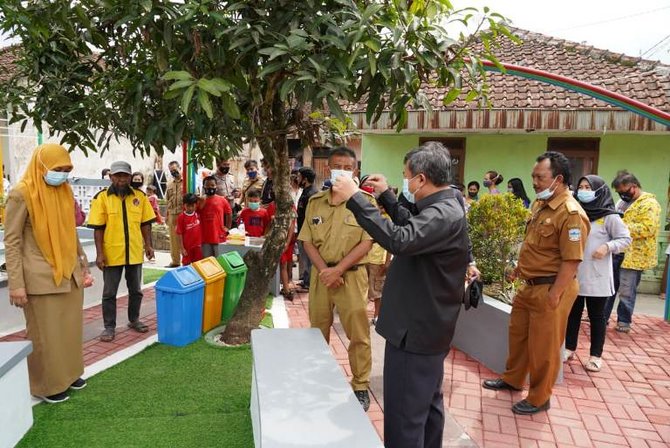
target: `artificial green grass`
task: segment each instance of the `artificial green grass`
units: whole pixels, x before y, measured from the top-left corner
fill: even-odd
[[[143,284],[151,283],[156,281],[168,272],[167,270],[156,269],[148,268],[143,268]]]
[[[70,400],[60,404],[41,404],[33,407],[35,424],[18,446],[23,447],[93,448],[106,447],[253,447],[252,427],[249,411],[252,360],[250,346],[223,349],[211,347],[201,339],[194,343],[182,348],[156,344],[137,355],[89,379],[86,389],[72,392]]]

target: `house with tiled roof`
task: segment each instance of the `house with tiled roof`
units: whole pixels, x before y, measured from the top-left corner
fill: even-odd
[[[595,173],[610,182],[618,170],[627,169],[638,177],[645,191],[653,192],[664,208],[662,216],[667,216],[670,175],[670,128],[645,117],[590,96],[553,85],[504,73],[488,73],[490,108],[482,107],[476,102],[465,102],[467,91],[447,107],[441,103],[446,91],[428,87],[424,89],[434,108],[432,112],[412,110],[405,128],[398,134],[385,113],[376,124],[368,125],[365,119],[365,104],[353,105],[350,110],[361,134],[362,173],[384,172],[393,185],[400,185],[402,160],[407,151],[425,141],[434,140],[444,141],[451,150],[455,161],[453,174],[456,183],[481,182],[485,173],[492,169],[502,174],[505,180],[498,188],[506,190],[508,178],[522,178],[529,196],[533,197],[530,173],[537,155],[547,150],[560,150],[571,159],[575,183],[581,175]],[[496,53],[500,62],[544,71],[582,81],[617,93],[670,113],[670,66],[656,62],[628,56],[512,27],[511,32],[521,39],[520,45],[504,39]],[[660,239],[665,247],[668,235],[665,231]],[[667,221],[661,225],[667,230]]]

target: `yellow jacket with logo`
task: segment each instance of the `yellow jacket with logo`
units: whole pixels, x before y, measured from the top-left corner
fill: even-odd
[[[628,208],[625,213],[623,219],[629,230],[632,239],[632,243],[626,251],[622,267],[626,269],[643,270],[650,269],[656,266],[658,261],[657,252],[657,235],[659,230],[661,209],[660,205],[652,193],[643,192],[638,199],[633,202]]]
[[[151,224],[155,219],[155,214],[145,194],[139,190],[131,189],[132,193],[123,199],[115,193],[112,186],[99,192],[93,199],[89,216],[88,227],[99,230],[104,228],[104,240],[103,244],[107,265],[114,266],[141,264],[144,259],[144,244],[140,226]]]

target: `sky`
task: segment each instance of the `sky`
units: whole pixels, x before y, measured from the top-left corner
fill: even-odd
[[[633,1],[611,0],[478,0],[451,0],[456,9],[471,6],[479,8],[486,6],[510,19],[512,26],[548,35],[578,42],[584,42],[595,47],[625,54],[635,57],[642,56],[646,59],[657,60],[670,65],[670,0],[639,0]]]
[[[579,42],[584,42],[595,47],[625,54],[635,57],[642,55],[646,59],[657,60],[670,65],[670,0],[638,0],[634,1],[610,0],[451,0],[455,7],[460,8],[471,6],[481,8],[486,6],[510,19],[513,26],[548,35]],[[0,36],[0,46],[8,45],[7,41]]]

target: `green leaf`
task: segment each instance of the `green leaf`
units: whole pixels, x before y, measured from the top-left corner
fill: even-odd
[[[211,100],[210,100],[209,96],[205,90],[198,90],[198,97],[199,103],[201,107],[205,112],[210,121],[213,117],[213,113]]]
[[[279,70],[283,68],[285,64],[280,61],[276,61],[265,65],[263,69],[261,71],[258,76],[262,78],[267,75]]]
[[[280,89],[280,99],[285,102],[287,98],[290,93],[292,93],[297,83],[296,79],[290,78],[292,79],[288,79],[281,84]]]
[[[479,93],[475,90],[470,90],[470,91],[467,95],[465,101],[468,102],[475,100],[479,95]]]
[[[221,96],[221,92],[218,87],[217,84],[207,79],[203,78],[198,81],[197,85],[199,89],[203,90],[209,94],[213,95],[217,97]],[[210,106],[211,108],[211,103]]]
[[[338,102],[331,94],[326,97],[326,101],[330,110],[330,112],[340,119],[344,119],[345,115],[340,106]]]
[[[176,90],[191,86],[195,83],[195,80],[190,79],[192,80],[183,80],[177,81],[170,85],[169,90]]]
[[[447,94],[443,99],[443,105],[447,105],[451,103],[455,100],[457,99],[461,92],[461,88],[451,88]]]
[[[180,107],[182,111],[185,115],[188,115],[188,111],[196,85],[194,84],[193,84],[185,91],[181,102]]]
[[[378,53],[381,49],[381,45],[379,41],[377,40],[370,39],[370,40],[365,41],[365,45],[373,51]]]
[[[233,119],[240,119],[241,116],[239,108],[235,101],[234,97],[228,94],[225,94],[221,96],[224,112]]]
[[[160,78],[163,80],[182,80],[193,79],[192,75],[188,72],[184,71],[170,71],[166,73]]]
[[[370,72],[373,77],[376,74],[377,70],[377,62],[376,58],[373,53],[368,53],[368,57],[370,68]]]

